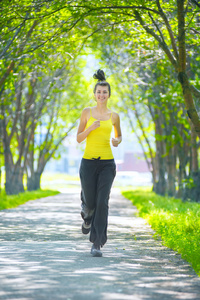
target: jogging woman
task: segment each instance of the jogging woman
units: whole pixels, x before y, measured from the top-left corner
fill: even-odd
[[[92,256],[102,256],[101,248],[106,243],[107,239],[108,209],[108,205],[111,187],[116,174],[116,167],[110,143],[110,139],[113,146],[118,147],[122,140],[119,115],[116,113],[111,111],[107,106],[111,91],[110,85],[106,80],[103,70],[98,70],[93,77],[98,80],[94,88],[94,94],[96,102],[96,106],[89,108],[85,108],[82,112],[77,134],[77,140],[79,144],[86,139],[86,146],[80,166],[81,194],[81,215],[84,221],[82,225],[82,233],[87,235],[90,231],[90,236],[89,240],[93,243],[91,250]],[[114,138],[111,139],[111,133],[114,126]]]

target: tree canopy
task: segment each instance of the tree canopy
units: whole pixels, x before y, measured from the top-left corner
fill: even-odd
[[[92,53],[104,64],[117,91],[114,95],[116,101],[112,102],[124,113],[143,148],[144,153],[153,177],[154,188],[158,193],[176,195],[176,180],[179,187],[179,195],[187,194],[188,182],[192,181],[193,186],[198,199],[197,184],[199,176],[197,135],[200,137],[200,95],[198,46],[200,41],[199,22],[200,5],[194,0],[122,1],[118,0],[110,1],[102,0],[97,2],[93,0],[81,1],[33,1],[25,0],[23,1],[1,1],[1,33],[0,56],[1,67],[0,76],[1,121],[2,153],[4,157],[6,173],[7,193],[23,191],[22,174],[27,173],[29,189],[33,189],[39,186],[40,177],[47,162],[73,127],[88,96],[87,89],[91,81],[82,74],[84,62],[83,56]],[[61,136],[60,133],[65,127],[65,133]],[[15,190],[9,182],[15,183]]]

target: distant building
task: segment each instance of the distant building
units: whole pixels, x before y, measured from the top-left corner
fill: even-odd
[[[145,172],[149,172],[148,166],[146,162],[142,153],[125,152],[123,160],[119,162],[117,160],[117,170],[120,171],[130,171]]]

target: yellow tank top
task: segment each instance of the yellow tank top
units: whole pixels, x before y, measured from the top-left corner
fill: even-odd
[[[84,153],[83,158],[88,159],[96,159],[100,157],[101,160],[104,160],[113,159],[113,156],[110,143],[110,140],[112,128],[112,112],[110,118],[111,119],[104,121],[100,121],[100,127],[99,127],[94,130],[90,132],[86,139],[86,147]],[[90,117],[86,125],[86,129],[95,121],[98,119],[93,118],[91,112],[91,108],[90,110]]]

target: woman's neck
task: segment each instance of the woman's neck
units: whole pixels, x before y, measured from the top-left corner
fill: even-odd
[[[108,112],[108,110],[107,105],[103,104],[99,104],[99,102],[96,107],[96,109],[99,114],[103,114]]]

